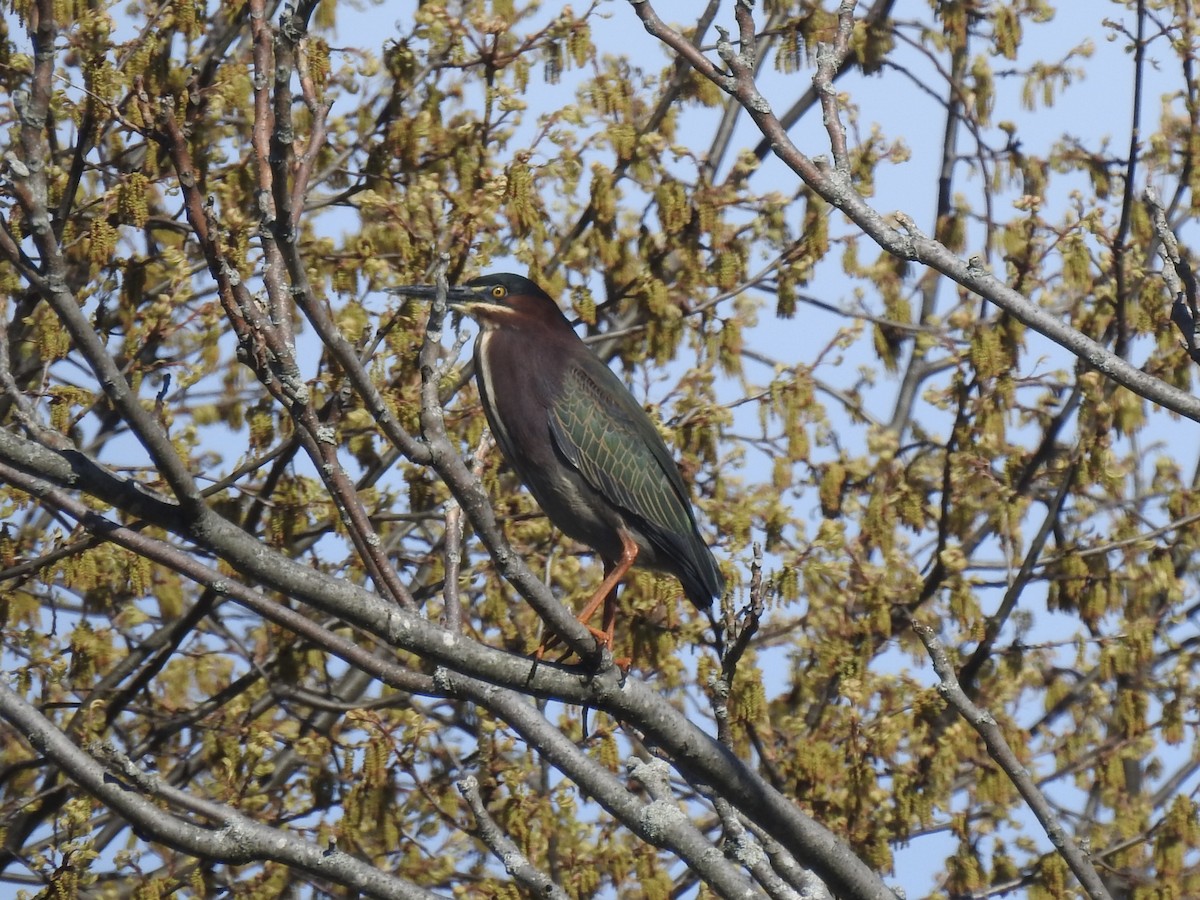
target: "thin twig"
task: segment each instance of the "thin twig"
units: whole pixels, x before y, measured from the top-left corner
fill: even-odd
[[[536,868],[504,832],[488,812],[480,794],[478,780],[473,776],[468,776],[455,782],[475,818],[477,834],[511,875],[535,897],[544,897],[553,900],[569,900],[569,895],[545,873]]]
[[[1000,726],[989,712],[976,705],[962,688],[944,647],[931,626],[913,620],[912,627],[928,651],[935,671],[939,678],[938,691],[980,735],[989,754],[1017,789],[1039,821],[1049,839],[1093,900],[1113,900],[1095,869],[1090,858],[1074,841],[1059,820],[1048,800],[1009,745]]]

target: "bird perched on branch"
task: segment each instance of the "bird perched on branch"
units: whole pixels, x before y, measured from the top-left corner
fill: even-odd
[[[617,612],[617,587],[633,565],[670,573],[679,580],[687,597],[716,624],[709,608],[723,590],[723,580],[709,548],[699,534],[689,494],[672,457],[649,416],[612,371],[586,347],[553,300],[531,280],[511,273],[481,276],[447,291],[448,305],[473,317],[481,327],[474,348],[477,385],[487,420],[503,454],[553,523],[568,536],[593,548],[604,561],[605,577],[577,617],[610,650]],[[392,291],[431,300],[437,291],[433,286],[405,286]],[[604,610],[599,631],[587,624],[602,603]]]

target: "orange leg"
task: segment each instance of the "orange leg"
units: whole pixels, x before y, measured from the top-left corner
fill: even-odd
[[[617,589],[620,583],[633,566],[638,554],[638,547],[627,533],[621,531],[622,552],[620,558],[614,563],[605,560],[605,577],[583,609],[577,616],[577,620],[586,626],[603,647],[611,649],[613,640],[617,610]],[[545,652],[559,643],[559,638],[555,635],[539,647],[535,654],[537,659],[541,659]],[[601,629],[592,628],[588,623],[603,603],[604,607]]]
[[[616,563],[605,562],[605,577],[585,607],[577,616],[578,621],[587,626],[603,646],[611,649],[617,609],[616,603],[618,586],[632,567],[639,552],[637,546],[628,534],[621,532],[622,554]],[[604,607],[601,630],[592,629],[588,623],[602,603]]]

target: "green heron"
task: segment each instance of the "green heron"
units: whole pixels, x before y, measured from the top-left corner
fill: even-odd
[[[604,562],[604,579],[577,617],[605,647],[612,648],[618,585],[634,564],[675,575],[691,602],[710,615],[712,600],[723,592],[723,580],[709,548],[699,534],[688,492],[672,457],[649,416],[613,372],[587,348],[553,300],[531,280],[511,273],[480,276],[447,292],[448,305],[473,317],[481,328],[474,347],[476,378],[483,409],[502,453],[550,519],[566,535],[594,549]],[[433,298],[435,287],[405,286],[392,291],[414,297]],[[603,602],[602,630],[587,624]]]

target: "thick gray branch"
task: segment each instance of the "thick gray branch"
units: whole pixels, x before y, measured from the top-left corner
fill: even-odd
[[[228,807],[190,797],[186,804],[219,824],[219,828],[204,827],[167,812],[142,794],[146,793],[177,801],[179,792],[168,788],[154,777],[138,772],[131,763],[110,752],[115,766],[121,768],[121,778],[117,778],[90,755],[73,743],[50,721],[0,681],[0,715],[22,734],[34,749],[64,771],[69,778],[132,824],[137,830],[174,849],[201,858],[241,864],[270,859],[375,897],[403,900],[433,900],[438,896],[394,877],[333,848],[324,849],[300,839],[286,831],[262,825]]]

